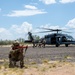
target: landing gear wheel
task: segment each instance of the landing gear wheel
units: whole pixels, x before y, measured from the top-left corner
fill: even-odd
[[[65,44],[66,47],[68,47],[68,44]]]
[[[59,47],[59,44],[56,44],[56,47]]]

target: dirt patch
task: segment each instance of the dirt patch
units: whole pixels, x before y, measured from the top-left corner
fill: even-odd
[[[48,61],[50,62],[45,61],[41,64],[32,63],[29,65],[25,65],[25,67],[21,69],[22,68],[16,68],[18,67],[14,68],[10,68],[9,69],[8,64],[4,63],[4,64],[0,66],[0,75],[11,75],[9,74],[14,75],[75,75],[75,62],[68,62],[60,61],[62,62],[58,61]]]

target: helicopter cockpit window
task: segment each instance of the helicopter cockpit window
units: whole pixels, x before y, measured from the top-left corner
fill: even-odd
[[[67,40],[71,41],[75,41],[75,39],[71,36],[66,36]]]

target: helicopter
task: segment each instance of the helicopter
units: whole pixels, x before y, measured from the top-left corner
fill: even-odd
[[[63,30],[59,29],[53,29],[45,28],[41,28],[47,30],[45,31],[39,32],[39,33],[52,32],[56,32],[54,33],[48,34],[44,36],[44,37],[38,40],[34,40],[33,36],[32,38],[32,33],[30,32],[28,32],[29,35],[31,40],[30,40],[33,44],[37,43],[35,44],[39,43],[39,40],[41,40],[41,43],[44,38],[45,42],[44,46],[45,45],[47,44],[48,45],[56,45],[54,46],[58,47],[63,44],[67,47],[71,44],[75,44],[75,40],[71,35],[59,33],[59,32]],[[65,31],[64,30],[64,32],[65,32]]]

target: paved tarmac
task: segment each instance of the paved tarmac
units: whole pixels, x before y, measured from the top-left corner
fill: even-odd
[[[46,46],[45,48],[41,48],[37,47],[35,48],[29,47],[27,51],[25,52],[27,53],[24,53],[25,57],[24,60],[25,58],[25,63],[36,62],[36,63],[40,63],[45,60],[51,60],[49,61],[55,60],[59,60],[60,61],[64,60],[72,62],[75,62],[75,45],[72,46],[72,45],[68,47],[62,46],[58,47],[52,46]],[[0,60],[3,59],[8,59],[8,55],[10,50],[10,47],[0,47]]]

